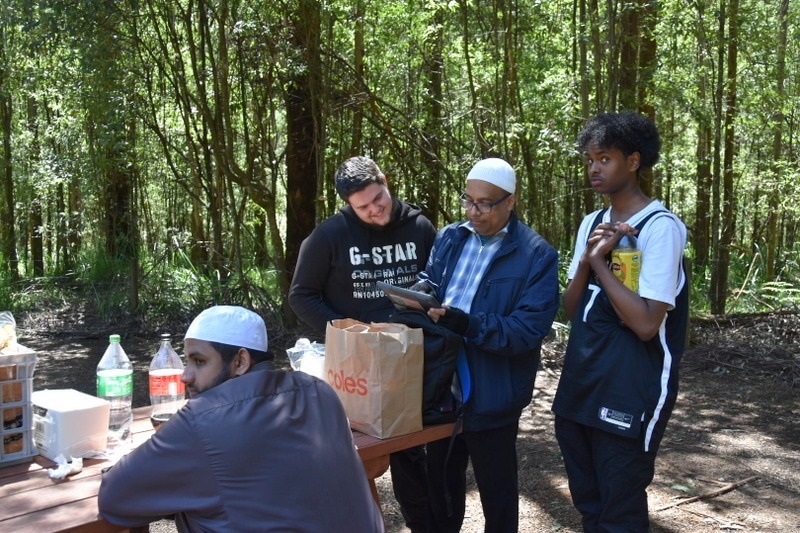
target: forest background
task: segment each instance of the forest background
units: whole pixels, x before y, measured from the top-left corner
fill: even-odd
[[[379,162],[395,195],[419,206],[438,228],[463,216],[458,202],[466,172],[480,157],[499,156],[509,161],[518,172],[518,214],[561,252],[563,278],[579,220],[604,202],[586,185],[584,165],[573,141],[586,118],[605,111],[636,110],[654,118],[663,136],[662,158],[645,181],[646,190],[679,215],[689,226],[694,315],[783,310],[796,311],[800,296],[800,198],[798,152],[800,97],[800,5],[788,0],[491,0],[257,1],[214,0],[3,0],[0,15],[0,309],[21,310],[43,300],[88,303],[105,320],[133,319],[157,327],[216,303],[240,303],[259,310],[275,328],[290,328],[297,322],[285,298],[300,244],[316,224],[342,206],[332,186],[333,170],[347,157],[364,153]]]

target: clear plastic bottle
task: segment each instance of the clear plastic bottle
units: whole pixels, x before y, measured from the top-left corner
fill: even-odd
[[[97,396],[111,402],[108,436],[108,449],[112,452],[129,447],[132,441],[131,436],[132,412],[133,374],[133,367],[120,343],[120,335],[112,334],[109,338],[110,343],[97,367]]]
[[[154,424],[162,422],[179,409],[185,396],[185,387],[181,379],[184,366],[179,356],[172,347],[170,334],[166,333],[160,336],[160,347],[152,359],[149,368],[149,391],[151,404],[153,408],[153,415],[160,415],[161,419],[154,420]]]

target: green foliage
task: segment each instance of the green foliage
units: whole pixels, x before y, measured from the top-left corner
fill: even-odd
[[[242,274],[234,272],[224,279],[213,274],[205,273],[194,266],[188,257],[180,250],[173,250],[174,254],[168,261],[163,254],[161,258],[150,258],[146,263],[152,267],[143,274],[139,292],[140,304],[139,314],[144,322],[151,326],[164,325],[168,327],[178,318],[192,317],[208,306],[221,304],[242,305],[257,311],[265,317],[272,317],[274,323],[281,324],[280,305],[276,295],[280,294],[277,277],[274,270],[251,267]],[[172,326],[173,330],[180,329]]]
[[[506,3],[456,2],[452,0],[300,3],[201,3],[155,0],[107,5],[80,3],[68,9],[63,2],[9,0],[0,11],[5,34],[6,89],[13,102],[11,131],[17,238],[24,283],[14,288],[0,278],[0,301],[17,306],[72,287],[90,295],[91,305],[109,319],[130,316],[131,264],[105,256],[104,245],[129,229],[113,216],[130,209],[136,225],[127,242],[139,249],[139,316],[154,324],[190,314],[214,302],[237,302],[259,308],[279,322],[289,274],[284,258],[300,242],[287,242],[296,212],[286,188],[286,165],[292,154],[288,137],[287,87],[309,70],[290,22],[307,14],[321,19],[320,94],[310,105],[321,108],[323,138],[319,175],[307,177],[316,187],[317,220],[332,214],[341,204],[329,180],[339,162],[357,152],[376,158],[400,197],[422,205],[437,192],[440,223],[462,217],[457,201],[467,169],[480,157],[497,155],[508,159],[518,171],[520,215],[560,249],[569,248],[578,220],[602,201],[586,191],[584,176],[574,150],[574,138],[584,116],[612,107],[609,95],[619,80],[620,15],[640,4],[617,1],[589,3],[600,10],[579,21],[579,3],[563,0]],[[717,198],[713,211],[733,201],[737,251],[729,267],[729,311],[764,310],[796,305],[800,271],[796,244],[800,209],[796,116],[800,113],[800,11],[789,8],[785,79],[777,81],[778,17],[773,3],[741,0],[734,198]],[[657,64],[646,100],[654,109],[663,140],[662,160],[654,170],[654,192],[693,229],[698,196],[696,151],[701,124],[714,131],[721,113],[713,90],[730,41],[718,32],[718,4],[659,1],[656,28]],[[763,249],[769,213],[777,216],[774,279],[766,279]],[[709,270],[693,277],[693,311],[707,313]],[[33,234],[41,235],[46,276],[65,277],[30,280]],[[355,37],[363,27],[363,80],[355,75]],[[114,205],[113,183],[131,187],[131,205]],[[434,102],[434,88],[441,90],[441,101]],[[582,43],[587,56],[583,65],[579,53]],[[353,125],[361,117],[358,141]],[[562,282],[568,262],[561,260]],[[776,156],[776,132],[782,135]]]
[[[12,282],[6,269],[0,269],[0,310],[8,310],[13,312],[18,303],[14,297]],[[2,254],[0,254],[0,261],[4,261]]]
[[[800,250],[793,250],[785,260],[785,267],[781,272],[777,280],[767,280],[764,275],[765,269],[764,258],[760,252],[751,253],[742,251],[732,257],[729,272],[729,287],[726,308],[726,313],[749,313],[787,310],[800,311],[800,286],[798,280]],[[710,266],[702,272],[692,274],[690,303],[692,316],[702,316],[710,313],[710,303],[708,297],[708,289],[710,281]]]
[[[129,296],[130,270],[131,266],[130,262],[112,258],[98,246],[92,248],[84,249],[80,255],[75,270],[75,278],[82,288],[89,305],[97,313],[101,320],[108,321],[122,320],[130,314]]]

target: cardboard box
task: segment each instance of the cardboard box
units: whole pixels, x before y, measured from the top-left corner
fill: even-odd
[[[108,401],[71,389],[54,389],[51,390],[34,391],[32,396],[34,424],[34,438],[40,454],[52,460],[61,454],[68,460],[72,457],[83,457],[92,452],[102,452],[106,451],[110,406]]]

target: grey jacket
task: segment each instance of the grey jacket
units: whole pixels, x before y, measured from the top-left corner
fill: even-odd
[[[234,378],[203,393],[191,400],[149,440],[124,457],[104,475],[99,494],[100,515],[109,522],[130,527],[143,525],[175,513],[179,531],[210,532],[235,531],[384,532],[382,516],[371,494],[363,465],[354,446],[351,432],[341,403],[329,385],[305,374],[271,370],[267,363],[260,363],[244,376]]]

